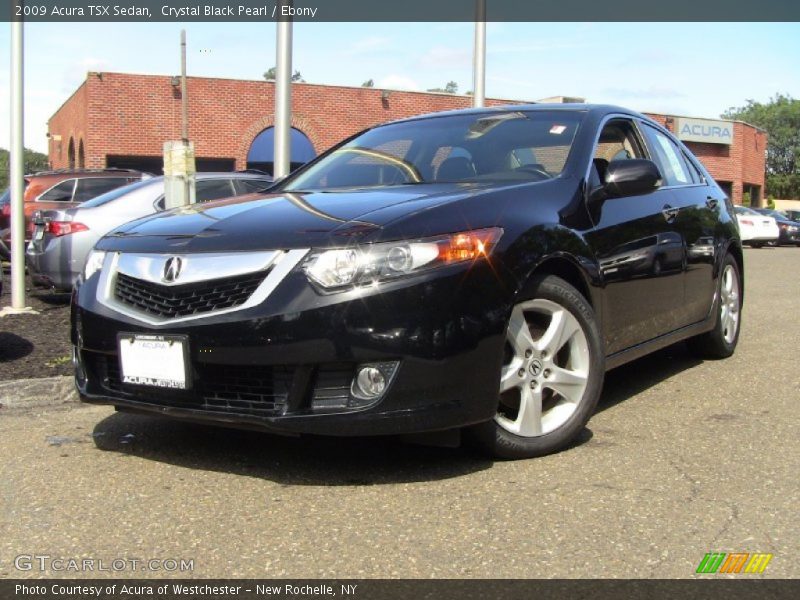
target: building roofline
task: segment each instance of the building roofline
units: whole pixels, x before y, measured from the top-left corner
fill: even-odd
[[[86,76],[79,86],[66,98],[47,120],[48,131],[49,133],[49,124],[53,117],[57,114],[65,107],[67,103],[71,101],[74,96],[87,84],[88,78],[91,72],[87,72]]]
[[[742,120],[736,119],[728,119],[682,115],[651,111],[644,111],[644,114],[658,115],[661,116],[677,118],[698,119],[735,123],[739,123],[753,128],[762,132],[767,133],[765,129]]]
[[[292,82],[293,85],[362,90],[370,90],[378,92],[387,91],[426,95],[434,95],[448,97],[456,97],[471,98],[471,95],[461,94],[452,94],[445,92],[434,92],[419,90],[411,90],[387,87],[369,87],[335,84],[304,82]],[[195,75],[187,75],[187,79],[194,79],[228,81],[239,81],[275,85],[275,80],[232,78],[234,77],[218,77]],[[115,71],[92,71],[87,73],[87,80],[89,75],[97,73],[112,75],[140,77],[163,78],[170,78],[174,75],[134,73]],[[503,102],[533,104],[535,101],[492,97],[486,100]]]

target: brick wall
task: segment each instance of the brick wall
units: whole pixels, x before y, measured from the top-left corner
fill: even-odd
[[[76,114],[88,115],[89,127],[87,150],[87,166],[104,166],[106,155],[161,156],[164,141],[180,139],[181,117],[181,99],[179,89],[171,85],[171,77],[109,73],[89,73],[81,94],[75,93],[50,120],[50,134],[72,129]],[[442,94],[390,91],[386,99],[382,98],[383,91],[378,89],[339,87],[311,84],[294,84],[292,91],[293,112],[292,125],[307,135],[318,153],[357,131],[382,122],[429,112],[470,107],[471,97]],[[237,169],[245,169],[247,153],[253,140],[262,130],[273,125],[274,82],[199,78],[189,77],[187,81],[189,104],[189,135],[194,143],[196,157],[235,159]],[[51,149],[50,156],[53,167],[61,168],[67,165],[66,148],[60,156]],[[487,105],[506,104],[513,101],[489,99]]]
[[[76,162],[81,141],[84,145],[84,152],[87,159],[90,154],[89,140],[87,136],[88,126],[87,101],[87,82],[84,82],[64,103],[48,122],[48,129],[50,136],[48,143],[49,157],[51,166],[55,168],[63,168],[68,166],[68,150],[71,139],[74,145]],[[60,140],[54,139],[54,136],[60,136]]]

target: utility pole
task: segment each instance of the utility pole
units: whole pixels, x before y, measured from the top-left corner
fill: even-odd
[[[165,208],[172,208],[189,205],[195,203],[195,161],[193,144],[189,141],[188,122],[188,97],[186,73],[186,30],[181,30],[180,42],[181,50],[181,74],[179,80],[181,95],[181,141],[168,141],[164,143],[164,172],[165,194]]]
[[[186,74],[186,31],[181,29],[181,90],[182,112],[182,141],[187,145],[189,141],[188,126],[188,100]]]
[[[276,179],[284,177],[290,173],[291,142],[290,138],[291,120],[292,34],[292,19],[279,16],[277,24],[276,63],[274,122],[274,140],[273,177]]]
[[[24,49],[23,42],[24,31],[22,20],[11,22],[10,133],[10,178],[11,234],[11,307],[5,308],[0,314],[10,314],[28,312],[33,312],[30,307],[26,307],[25,294],[25,256],[24,177],[23,98],[23,82]]]
[[[485,102],[485,73],[486,51],[486,0],[476,0],[476,12],[474,42],[473,59],[473,107],[483,107]]]

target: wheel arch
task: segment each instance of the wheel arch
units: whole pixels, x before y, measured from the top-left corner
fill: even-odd
[[[590,277],[579,265],[575,258],[566,254],[559,254],[545,257],[537,263],[530,274],[522,292],[523,297],[531,294],[534,281],[541,276],[552,275],[558,276],[577,289],[584,297],[592,308],[597,312],[600,306],[599,298],[595,289],[590,283]]]
[[[723,253],[721,253],[718,270],[718,274],[725,254],[731,254],[736,262],[740,278],[740,292],[741,304],[743,304],[745,293],[745,277],[743,253],[741,245],[734,240],[731,240]]]

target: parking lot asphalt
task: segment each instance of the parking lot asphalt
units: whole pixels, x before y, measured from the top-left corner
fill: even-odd
[[[288,438],[200,426],[114,412],[113,408],[66,405],[4,412],[0,426],[0,577],[71,576],[109,576],[108,572],[18,571],[13,564],[18,555],[45,555],[55,558],[194,560],[193,572],[128,571],[127,576],[258,577],[452,577],[485,578],[592,577],[691,577],[706,552],[763,552],[775,555],[761,577],[800,577],[800,370],[797,347],[800,340],[800,248],[746,250],[746,291],[742,333],[737,354],[725,361],[699,362],[680,344],[609,373],[599,409],[575,447],[550,457],[516,462],[492,462],[469,450],[419,447],[391,439]]]

